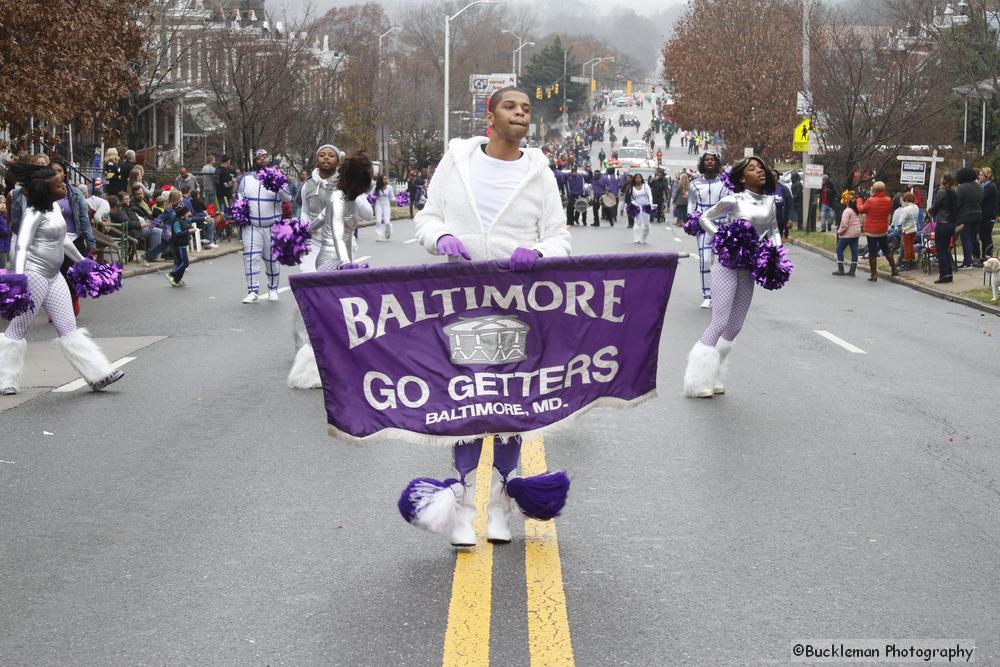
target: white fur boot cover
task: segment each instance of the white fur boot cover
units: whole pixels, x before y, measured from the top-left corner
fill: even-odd
[[[56,343],[61,347],[64,354],[72,365],[89,384],[95,384],[106,378],[114,370],[106,356],[91,338],[87,329],[83,328],[78,328],[71,333],[56,339]]]
[[[697,341],[689,353],[687,366],[685,371],[683,393],[686,397],[695,397],[704,398],[713,396],[714,382],[718,374],[720,363],[720,356],[717,348]]]
[[[295,389],[307,389],[318,388],[322,386],[314,351],[310,343],[306,343],[298,349],[291,369],[287,379],[288,387]]]
[[[7,388],[19,389],[24,364],[27,344],[27,340],[13,340],[0,332],[0,389]]]
[[[729,368],[729,362],[728,358],[733,346],[733,342],[720,337],[716,347],[720,356],[720,366],[713,387],[713,394],[725,394],[725,383]]]

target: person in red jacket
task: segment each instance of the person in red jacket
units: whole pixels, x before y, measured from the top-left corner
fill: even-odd
[[[885,183],[877,180],[872,186],[872,196],[867,200],[858,199],[857,208],[858,213],[868,214],[864,224],[864,231],[868,244],[868,254],[870,273],[869,281],[877,282],[877,262],[880,248],[888,261],[891,269],[891,275],[895,276],[899,274],[893,255],[889,247],[887,235],[892,209],[892,200],[885,192]]]

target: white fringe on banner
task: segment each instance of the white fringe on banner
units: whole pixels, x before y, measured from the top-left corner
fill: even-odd
[[[382,440],[396,440],[408,443],[435,446],[451,446],[458,442],[472,440],[494,435],[504,438],[519,434],[526,439],[535,436],[544,436],[557,431],[566,430],[576,418],[596,407],[621,409],[630,408],[650,400],[657,396],[656,388],[648,393],[630,400],[613,397],[601,397],[567,416],[542,428],[526,431],[518,431],[500,432],[493,430],[473,434],[453,435],[440,435],[424,434],[398,428],[386,428],[366,437],[357,437],[343,431],[332,425],[328,425],[328,435],[344,442],[358,446],[365,446]]]

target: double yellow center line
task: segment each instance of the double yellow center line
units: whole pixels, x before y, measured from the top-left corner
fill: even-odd
[[[457,552],[442,664],[446,667],[489,665],[490,634],[492,599],[493,545],[485,540],[487,518],[486,507],[489,498],[492,462],[492,447],[484,445],[476,475],[476,516],[474,524],[478,538],[476,548]],[[554,521],[543,522],[525,519],[525,554],[529,654],[532,666],[573,665],[574,661],[555,525]],[[540,474],[547,470],[543,441],[539,439],[524,442],[522,447],[520,472],[524,477]]]

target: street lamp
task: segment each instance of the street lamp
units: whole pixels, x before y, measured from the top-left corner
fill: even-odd
[[[387,36],[391,33],[398,30],[402,30],[402,28],[394,26],[380,35],[378,39],[378,49],[379,61],[381,60],[381,56],[382,42],[383,38]]]
[[[581,76],[585,76],[586,74],[586,69],[588,65],[589,65],[600,58],[592,58],[584,63],[583,63],[582,67]]]
[[[518,40],[518,47],[513,51],[512,56],[512,73],[518,73],[517,62],[517,55],[522,45],[523,41],[521,37],[512,31],[504,29],[500,31],[503,34],[509,34]]]
[[[445,14],[445,43],[444,47],[445,51],[444,62],[444,118],[443,135],[444,151],[447,151],[449,136],[449,128],[450,86],[450,22],[455,19],[471,7],[478,4],[499,4],[503,0],[474,0],[453,15],[449,16]]]
[[[522,64],[523,57],[520,52],[524,48],[535,45],[535,42],[531,41],[527,41],[520,45],[514,52],[517,58],[517,68],[516,73],[519,78],[521,74]]]

